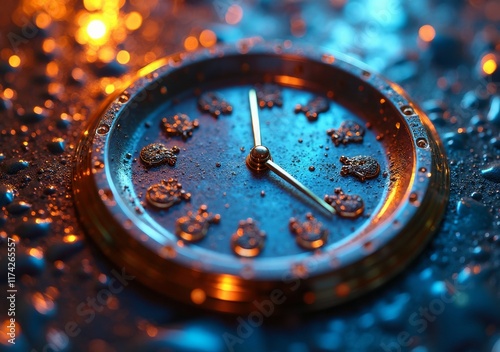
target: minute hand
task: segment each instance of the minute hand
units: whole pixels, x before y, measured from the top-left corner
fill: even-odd
[[[328,211],[329,213],[334,214],[336,213],[335,209],[330,205],[316,195],[309,189],[282,168],[271,160],[267,160],[266,164],[268,168],[305,195]]]
[[[257,146],[262,145],[261,139],[260,126],[258,110],[258,103],[257,99],[256,92],[254,89],[250,89],[249,94],[249,100],[251,116],[253,134],[254,136],[254,146]]]

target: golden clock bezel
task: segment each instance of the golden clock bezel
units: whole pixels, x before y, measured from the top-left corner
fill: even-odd
[[[181,301],[216,311],[236,313],[248,312],[255,309],[253,302],[266,300],[279,289],[287,299],[275,310],[297,309],[316,310],[335,305],[358,296],[380,285],[402,270],[423,248],[437,228],[445,210],[449,192],[449,172],[443,146],[435,129],[425,114],[400,87],[371,72],[366,68],[339,54],[321,53],[317,49],[285,43],[257,43],[246,40],[233,45],[225,45],[190,53],[178,53],[156,61],[140,71],[124,90],[111,97],[91,120],[78,147],[73,174],[73,190],[78,213],[82,223],[88,233],[107,256],[151,289]],[[127,117],[128,107],[146,100],[163,89],[174,95],[176,89],[168,85],[169,77],[176,75],[189,75],[192,84],[210,79],[217,72],[216,63],[227,77],[236,74],[250,76],[254,71],[280,84],[296,87],[326,84],[318,74],[318,69],[331,70],[343,79],[348,98],[341,102],[356,110],[356,99],[365,99],[366,107],[384,103],[388,122],[375,121],[375,129],[387,128],[389,136],[383,143],[388,153],[397,153],[403,160],[395,160],[396,183],[376,213],[371,215],[371,226],[363,233],[336,244],[330,251],[309,252],[290,258],[267,259],[263,264],[257,259],[219,257],[195,246],[188,246],[150,219],[147,213],[137,213],[131,209],[114,183],[108,151],[110,138],[119,122]],[[389,135],[395,131],[395,124],[407,138],[399,141]],[[268,69],[262,67],[270,62]]]

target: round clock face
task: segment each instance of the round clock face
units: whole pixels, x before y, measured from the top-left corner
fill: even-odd
[[[82,221],[90,234],[109,257],[154,290],[183,301],[220,311],[241,312],[255,309],[253,302],[280,295],[279,308],[294,307],[316,309],[340,303],[379,285],[398,272],[421,250],[439,222],[447,199],[448,173],[441,145],[429,121],[398,87],[336,55],[316,53],[286,44],[243,43],[190,54],[179,54],[160,60],[141,71],[137,79],[96,116],[85,133],[78,151],[74,177],[75,197]]]
[[[377,141],[375,133],[366,130],[364,121],[348,110],[330,99],[322,92],[276,84],[241,84],[236,81],[220,84],[200,84],[161,105],[143,121],[151,127],[141,129],[127,147],[132,157],[128,161],[133,188],[131,194],[139,202],[138,206],[161,227],[187,242],[211,252],[234,259],[259,256],[260,260],[308,254],[309,247],[327,250],[331,245],[346,239],[356,231],[362,231],[370,222],[370,214],[376,213],[387,193],[389,185],[387,156],[382,145]],[[247,161],[254,145],[251,119],[249,90],[255,90],[259,107],[265,105],[258,110],[262,145],[267,147],[273,161],[322,198],[326,195],[339,201],[340,206],[331,201],[338,210],[336,216],[304,195],[263,165],[262,170],[254,170]],[[351,160],[357,157],[369,158],[381,170],[362,183],[354,171],[342,174],[342,155]],[[323,244],[314,244],[314,236],[308,241],[296,236],[290,226],[290,219],[295,218],[299,224],[307,222],[308,212],[317,222],[318,231],[328,231]],[[360,135],[358,140],[349,143],[349,137],[339,138],[348,142],[337,147],[327,132],[332,129],[340,130],[339,134],[346,135],[341,126],[346,121],[353,122],[360,129],[351,133]],[[312,121],[301,111],[295,112],[295,106],[311,104],[315,99],[324,101],[322,112]],[[202,221],[189,221],[187,226],[195,226],[192,240],[181,233],[188,231],[179,222],[189,211],[195,216],[201,213]],[[254,239],[249,233],[234,244],[233,235],[240,227],[256,234]],[[255,247],[249,254],[243,255],[237,251],[240,246]],[[219,114],[210,112],[225,103],[229,108]],[[149,158],[158,158],[158,165],[148,162]],[[340,200],[342,192],[351,199]],[[360,175],[368,173],[360,165]],[[255,246],[249,242],[256,240]]]

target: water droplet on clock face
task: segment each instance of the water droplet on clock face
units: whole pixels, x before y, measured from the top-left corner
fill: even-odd
[[[364,129],[365,121],[328,97],[325,92],[308,91],[275,84],[269,85],[259,83],[244,85],[201,85],[174,97],[149,114],[146,121],[149,128],[139,129],[133,144],[120,158],[131,170],[134,191],[141,209],[157,223],[187,245],[199,247],[236,258],[242,255],[235,250],[243,239],[234,237],[242,223],[250,218],[265,238],[258,242],[257,258],[269,258],[299,254],[317,249],[327,250],[329,246],[344,239],[369,223],[369,216],[361,215],[374,213],[387,192],[389,178],[373,176],[364,182],[354,177],[342,177],[340,171],[343,165],[338,159],[343,155],[370,155],[379,165],[382,171],[389,170],[383,145],[377,140],[374,132]],[[334,205],[344,211],[346,216],[329,215],[272,172],[252,172],[244,162],[253,145],[253,140],[248,93],[251,88],[262,91],[259,99],[279,99],[272,104],[264,103],[258,107],[262,142],[270,151],[273,160],[310,189],[322,199],[326,195],[333,195],[340,186],[347,193]],[[298,241],[290,226],[290,219],[295,218],[303,222],[309,212],[329,232],[328,236],[321,236],[321,245],[304,245],[308,238]],[[217,215],[217,223],[207,223],[198,210],[205,205],[211,214]],[[175,163],[155,162],[167,154],[176,158]],[[342,140],[338,144],[332,137],[332,129],[340,132]],[[313,119],[306,114],[309,110],[318,112]],[[174,180],[182,187],[176,187],[170,180]],[[220,113],[215,115],[216,108],[221,108]],[[297,111],[299,105],[304,108]]]

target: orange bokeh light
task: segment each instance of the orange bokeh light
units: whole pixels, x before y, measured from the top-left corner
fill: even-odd
[[[192,36],[188,36],[184,41],[184,46],[186,50],[190,51],[194,50],[198,48],[198,41],[196,37]]]
[[[45,29],[51,25],[52,19],[47,13],[43,12],[36,16],[35,22],[38,27],[42,29]]]
[[[228,24],[233,25],[234,25],[240,22],[243,16],[243,9],[238,5],[231,5],[228,9],[225,16],[225,20]]]
[[[93,19],[95,20],[92,20],[87,24],[86,31],[90,38],[93,39],[97,40],[103,38],[106,34],[107,30],[106,25],[102,20],[98,19]]]
[[[202,304],[206,299],[206,293],[201,289],[193,289],[191,293],[191,300],[196,304]]]
[[[56,47],[56,43],[54,39],[52,38],[48,38],[43,41],[42,47],[44,51],[44,52],[48,53],[53,51]]]
[[[216,34],[212,31],[207,29],[205,30],[204,30],[200,33],[199,40],[202,46],[205,47],[210,47],[216,44],[217,40]]]
[[[497,69],[498,65],[496,61],[496,57],[494,54],[490,53],[491,54],[486,54],[481,60],[481,68],[484,73],[488,75],[490,75],[494,73]]]
[[[123,65],[126,64],[130,61],[130,56],[129,52],[125,50],[122,50],[117,53],[116,59],[119,63]]]
[[[14,55],[10,56],[8,61],[10,66],[14,68],[20,66],[21,62],[21,60],[19,56],[17,55]]]
[[[10,88],[6,88],[3,93],[4,97],[8,99],[12,99],[14,96],[15,92]]]
[[[126,19],[125,20],[125,26],[130,30],[135,30],[142,26],[142,17],[139,13],[134,11],[127,15]]]
[[[435,38],[436,34],[436,32],[434,28],[430,25],[423,25],[419,30],[419,38],[425,42],[430,42]]]

